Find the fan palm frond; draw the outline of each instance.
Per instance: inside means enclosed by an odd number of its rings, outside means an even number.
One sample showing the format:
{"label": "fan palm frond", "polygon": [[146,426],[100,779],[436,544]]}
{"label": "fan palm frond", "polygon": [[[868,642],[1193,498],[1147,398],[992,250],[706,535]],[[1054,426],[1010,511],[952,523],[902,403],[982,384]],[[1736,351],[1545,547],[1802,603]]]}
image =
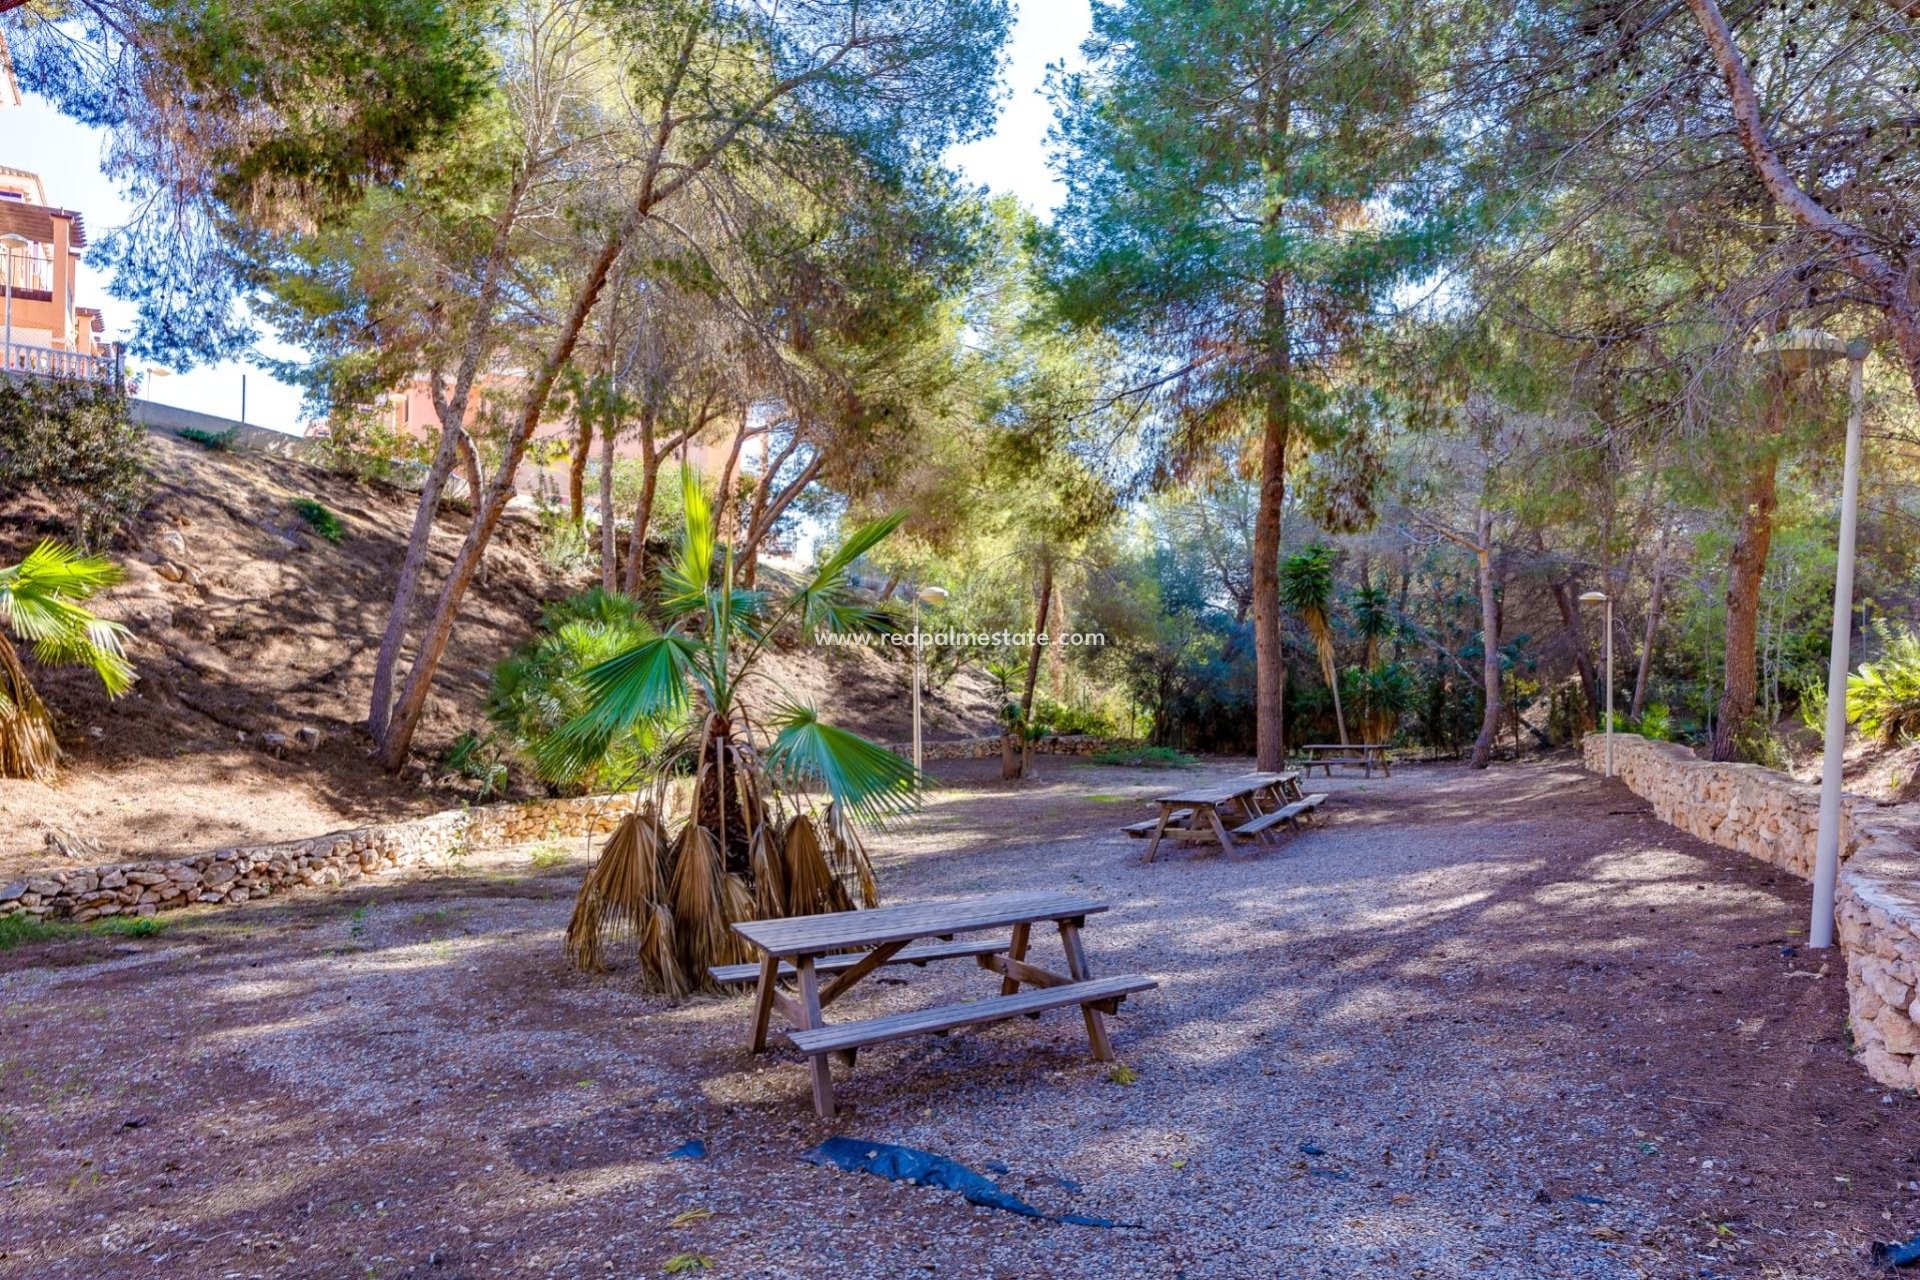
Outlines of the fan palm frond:
{"label": "fan palm frond", "polygon": [[778,731],[767,758],[768,768],[786,785],[822,783],[842,812],[863,822],[881,823],[914,811],[919,801],[919,777],[908,760],[849,731],[821,722],[814,708],[790,702],[780,707],[769,723]]}

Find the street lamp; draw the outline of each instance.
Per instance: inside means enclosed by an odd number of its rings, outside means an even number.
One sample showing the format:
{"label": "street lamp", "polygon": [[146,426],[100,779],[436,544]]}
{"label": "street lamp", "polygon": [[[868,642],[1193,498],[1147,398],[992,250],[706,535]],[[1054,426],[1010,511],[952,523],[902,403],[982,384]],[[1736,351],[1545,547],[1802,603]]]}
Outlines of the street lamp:
{"label": "street lamp", "polygon": [[913,602],[914,653],[912,710],[913,714],[913,764],[916,774],[922,773],[923,764],[922,721],[922,692],[924,681],[924,660],[920,622],[920,603],[937,604],[947,600],[949,592],[937,586],[928,586],[917,590]]}
{"label": "street lamp", "polygon": [[1605,592],[1594,590],[1583,593],[1579,598],[1582,603],[1603,603],[1605,607],[1605,639],[1604,643],[1605,679],[1605,776],[1611,778],[1614,774],[1614,676],[1612,602],[1610,596]]}
{"label": "street lamp", "polygon": [[1754,345],[1755,355],[1773,359],[1786,371],[1799,372],[1843,358],[1848,359],[1850,405],[1844,452],[1843,485],[1831,634],[1821,798],[1817,835],[1809,945],[1817,949],[1831,946],[1834,939],[1834,906],[1839,854],[1840,805],[1845,736],[1845,697],[1849,654],[1863,396],[1863,365],[1871,346],[1863,339],[1846,341],[1818,329],[1791,329]]}

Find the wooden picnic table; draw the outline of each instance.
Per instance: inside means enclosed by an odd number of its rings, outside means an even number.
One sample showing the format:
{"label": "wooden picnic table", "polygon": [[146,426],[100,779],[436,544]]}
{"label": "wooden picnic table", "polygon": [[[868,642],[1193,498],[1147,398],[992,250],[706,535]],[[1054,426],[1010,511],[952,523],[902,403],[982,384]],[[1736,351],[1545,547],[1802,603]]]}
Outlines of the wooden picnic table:
{"label": "wooden picnic table", "polygon": [[1163,839],[1217,844],[1224,849],[1237,847],[1237,836],[1257,840],[1282,823],[1292,823],[1317,808],[1327,798],[1323,795],[1307,796],[1300,791],[1298,771],[1251,773],[1155,798],[1160,810],[1158,819],[1126,827],[1127,834],[1152,837],[1145,860],[1151,863]]}
{"label": "wooden picnic table", "polygon": [[1386,744],[1380,743],[1326,744],[1328,743],[1300,744],[1296,749],[1303,753],[1302,769],[1308,773],[1317,765],[1330,778],[1332,765],[1360,765],[1368,778],[1376,764],[1388,778],[1391,774]]}
{"label": "wooden picnic table", "polygon": [[[937,1033],[1075,1005],[1081,1007],[1094,1058],[1106,1062],[1114,1057],[1102,1014],[1116,1012],[1123,997],[1158,985],[1144,976],[1092,978],[1080,933],[1087,916],[1108,910],[1106,904],[1080,895],[1048,892],[1019,892],[733,924],[733,929],[762,954],[758,965],[716,966],[711,972],[719,982],[744,981],[758,970],[751,1047],[756,1054],[766,1048],[771,1014],[777,1010],[791,1025],[790,1040],[810,1057],[814,1107],[822,1119],[831,1119],[835,1108],[829,1056],[838,1053],[851,1067],[857,1048],[918,1034]],[[1002,976],[999,996],[833,1025],[826,1024],[822,1011],[883,965],[966,958]],[[1034,924],[1056,924],[1069,971],[1063,975],[1028,962],[1027,951]],[[1007,941],[953,942],[955,934],[1010,928]],[[778,989],[783,978],[796,981],[795,996]],[[922,938],[941,940],[933,945],[909,946]]]}

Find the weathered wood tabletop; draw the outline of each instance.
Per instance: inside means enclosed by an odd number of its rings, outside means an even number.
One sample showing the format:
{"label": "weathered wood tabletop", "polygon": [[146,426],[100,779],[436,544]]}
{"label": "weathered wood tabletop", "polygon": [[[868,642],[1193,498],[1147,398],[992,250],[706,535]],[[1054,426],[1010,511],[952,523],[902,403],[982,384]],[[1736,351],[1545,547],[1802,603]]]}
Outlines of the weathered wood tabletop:
{"label": "weathered wood tabletop", "polygon": [[[1183,842],[1217,843],[1222,849],[1233,849],[1237,843],[1227,824],[1228,816],[1236,823],[1258,818],[1275,808],[1301,799],[1298,772],[1256,772],[1156,797],[1160,813],[1145,859],[1151,863],[1163,838]],[[1189,810],[1184,825],[1178,820],[1180,810]],[[1239,812],[1222,815],[1223,807]]]}
{"label": "weathered wood tabletop", "polygon": [[1331,767],[1335,764],[1360,764],[1368,777],[1376,764],[1388,778],[1392,775],[1387,745],[1383,743],[1313,743],[1297,745],[1295,749],[1304,754],[1303,769],[1310,771],[1314,767],[1320,767],[1327,776],[1331,777]]}
{"label": "weathered wood tabletop", "polygon": [[[732,929],[761,952],[751,1043],[754,1053],[765,1050],[772,1013],[777,1010],[795,1029],[789,1038],[810,1056],[813,1101],[822,1119],[835,1114],[829,1056],[839,1054],[851,1065],[857,1048],[913,1034],[943,1031],[1078,1004],[1096,1059],[1113,1058],[1102,1012],[1114,1012],[1125,995],[1157,985],[1140,976],[1093,979],[1079,932],[1087,916],[1106,911],[1106,903],[1074,893],[1018,892],[735,924]],[[1010,927],[1011,935],[1005,947],[954,948],[1002,977],[999,997],[828,1026],[822,1012],[873,971],[890,963],[915,963],[928,949],[908,949],[915,940]],[[1069,972],[1063,975],[1026,962],[1033,924],[1057,925]],[[821,985],[820,961],[862,948],[868,949]],[[783,960],[790,961],[798,995],[789,996],[778,989]]]}

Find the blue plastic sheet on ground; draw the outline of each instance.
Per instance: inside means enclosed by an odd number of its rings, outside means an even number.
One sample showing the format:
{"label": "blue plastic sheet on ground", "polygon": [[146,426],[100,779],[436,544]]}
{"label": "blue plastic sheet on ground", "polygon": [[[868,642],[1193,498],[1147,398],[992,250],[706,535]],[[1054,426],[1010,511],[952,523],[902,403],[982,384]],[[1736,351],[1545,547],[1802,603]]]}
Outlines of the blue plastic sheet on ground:
{"label": "blue plastic sheet on ground", "polygon": [[1871,1249],[1872,1260],[1878,1265],[1889,1268],[1910,1266],[1920,1262],[1920,1235],[1905,1242],[1893,1243],[1874,1242]]}
{"label": "blue plastic sheet on ground", "polygon": [[707,1152],[704,1142],[699,1139],[692,1139],[664,1155],[663,1159],[681,1159],[696,1160],[705,1159]]}
{"label": "blue plastic sheet on ground", "polygon": [[1083,1214],[1051,1215],[1000,1189],[992,1180],[949,1158],[899,1145],[834,1136],[802,1156],[807,1162],[853,1172],[864,1172],[894,1180],[958,1191],[969,1203],[999,1209],[1027,1217],[1076,1225],[1105,1228],[1135,1225]]}

